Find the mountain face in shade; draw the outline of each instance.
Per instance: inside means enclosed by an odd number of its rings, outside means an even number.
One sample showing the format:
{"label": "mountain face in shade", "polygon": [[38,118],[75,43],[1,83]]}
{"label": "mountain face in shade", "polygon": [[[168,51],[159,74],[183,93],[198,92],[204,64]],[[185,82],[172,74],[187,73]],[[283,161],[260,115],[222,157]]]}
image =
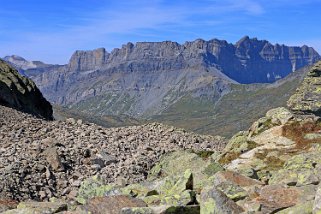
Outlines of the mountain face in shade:
{"label": "mountain face in shade", "polygon": [[297,47],[290,47],[283,45],[273,45],[267,41],[244,37],[234,45],[222,40],[215,39],[207,41],[200,39],[182,44],[170,41],[160,42],[139,42],[135,44],[129,43],[113,50],[109,53],[103,48],[90,51],[76,51],[72,56],[68,64],[60,66],[48,66],[40,69],[36,68],[24,70],[25,74],[33,79],[44,94],[50,101],[56,104],[69,106],[88,113],[93,113],[97,115],[104,115],[109,114],[114,115],[125,114],[136,117],[147,117],[163,111],[186,95],[196,98],[205,97],[212,102],[218,101],[222,96],[230,91],[230,83],[270,83],[282,78],[301,67],[312,64],[320,59],[320,55],[312,48],[307,46]]}
{"label": "mountain face in shade", "polygon": [[0,105],[4,105],[13,108],[32,114],[36,116],[51,120],[53,117],[53,113],[51,104],[44,98],[39,90],[34,83],[34,82],[27,78],[22,76],[14,69],[12,67],[2,60],[0,60]]}

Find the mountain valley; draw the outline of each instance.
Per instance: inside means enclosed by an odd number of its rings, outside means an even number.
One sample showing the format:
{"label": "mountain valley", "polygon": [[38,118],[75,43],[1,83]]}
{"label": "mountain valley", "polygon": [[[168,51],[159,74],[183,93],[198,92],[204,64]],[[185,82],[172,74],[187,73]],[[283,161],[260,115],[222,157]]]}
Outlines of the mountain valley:
{"label": "mountain valley", "polygon": [[59,119],[58,112],[65,115],[74,112],[79,113],[78,118],[105,118],[98,123],[107,127],[114,125],[130,125],[134,120],[136,125],[144,121],[155,121],[179,127],[202,134],[230,136],[234,133],[247,127],[255,120],[264,115],[265,111],[273,107],[285,106],[287,100],[300,83],[300,78],[292,78],[291,75],[302,77],[300,68],[310,65],[320,59],[320,55],[312,48],[306,46],[298,47],[290,47],[283,45],[273,45],[265,40],[251,39],[247,35],[234,44],[215,39],[207,41],[200,39],[182,44],[168,41],[164,42],[140,42],[135,44],[129,43],[118,49],[108,52],[102,48],[91,51],[75,51],[67,65],[51,65],[36,61],[29,62],[18,56],[9,56],[4,58],[23,74],[33,79],[44,95],[51,103],[63,107],[56,111],[56,115]]}

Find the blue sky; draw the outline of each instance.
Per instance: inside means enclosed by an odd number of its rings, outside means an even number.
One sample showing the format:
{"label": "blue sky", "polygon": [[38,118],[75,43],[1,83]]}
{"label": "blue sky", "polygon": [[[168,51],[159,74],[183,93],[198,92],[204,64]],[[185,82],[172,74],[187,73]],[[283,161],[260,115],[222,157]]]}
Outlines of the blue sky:
{"label": "blue sky", "polygon": [[62,64],[67,63],[72,53],[76,50],[89,50],[104,46],[109,51],[128,42],[147,41],[160,41],[169,40],[181,43],[201,38],[208,40],[213,38],[224,39],[233,44],[245,35],[268,40],[274,43],[293,45],[301,45],[306,44],[313,47],[321,54],[321,15],[320,11],[321,5],[321,0],[174,0],[45,0],[0,0],[0,56],[16,54],[24,57],[29,60],[41,60],[48,63],[57,63]]}

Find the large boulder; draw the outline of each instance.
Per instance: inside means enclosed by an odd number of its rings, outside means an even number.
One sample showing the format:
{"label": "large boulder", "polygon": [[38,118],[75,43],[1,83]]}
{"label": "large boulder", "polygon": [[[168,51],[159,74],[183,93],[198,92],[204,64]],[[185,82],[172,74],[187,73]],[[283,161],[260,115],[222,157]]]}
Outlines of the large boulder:
{"label": "large boulder", "polygon": [[16,209],[6,211],[5,214],[33,214],[37,213],[44,214],[44,213],[49,214],[59,213],[60,212],[67,211],[67,203],[61,202],[21,202]]}
{"label": "large boulder", "polygon": [[42,94],[36,86],[34,82],[27,78],[20,75],[17,70],[14,69],[1,59],[0,62],[0,105],[4,105],[13,108],[32,114],[36,116],[51,120],[53,117],[53,112],[51,104],[44,98]]}
{"label": "large boulder", "polygon": [[[319,148],[315,151],[308,151],[305,153],[296,155],[292,157],[287,161],[286,161],[284,165],[281,169],[274,173],[272,173],[272,176],[268,184],[286,184],[290,186],[303,186],[311,184],[317,184],[320,182],[321,178],[320,172],[321,168],[321,152]],[[314,150],[317,148],[311,148]]]}
{"label": "large boulder", "polygon": [[244,211],[242,207],[238,206],[234,201],[230,199],[221,191],[214,187],[209,187],[204,189],[203,189],[201,194],[200,209],[200,213],[203,214],[220,214],[227,213],[236,214],[241,213]]}
{"label": "large boulder", "polygon": [[119,196],[98,197],[89,200],[86,204],[82,206],[77,208],[76,213],[86,213],[105,214],[117,214],[121,213],[123,208],[130,207],[146,207],[146,205],[142,200],[128,196],[118,195]]}
{"label": "large boulder", "polygon": [[321,61],[319,61],[311,68],[301,85],[293,96],[291,96],[287,103],[288,107],[293,111],[306,112],[314,113],[319,115],[321,112],[321,85],[320,87],[321,79]]}
{"label": "large boulder", "polygon": [[223,168],[209,156],[212,154],[207,152],[203,152],[196,153],[188,151],[178,151],[164,155],[161,159],[150,171],[148,177],[149,180],[153,180],[167,176],[175,176],[185,174],[186,170],[190,170],[193,174],[194,184],[194,189],[200,190],[206,185],[210,184],[210,177],[219,171],[223,171]]}

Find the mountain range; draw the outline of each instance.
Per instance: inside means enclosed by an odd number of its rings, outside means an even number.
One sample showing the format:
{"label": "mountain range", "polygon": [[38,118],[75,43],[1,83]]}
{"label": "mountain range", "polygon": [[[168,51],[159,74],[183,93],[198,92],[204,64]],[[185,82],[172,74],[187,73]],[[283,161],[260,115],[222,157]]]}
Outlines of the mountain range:
{"label": "mountain range", "polygon": [[[135,44],[128,43],[120,48],[116,48],[109,53],[104,48],[88,51],[76,51],[71,57],[67,65],[51,65],[36,61],[29,62],[18,56],[10,56],[3,58],[17,68],[23,74],[33,79],[44,95],[50,102],[61,106],[65,106],[73,110],[98,117],[109,115],[126,115],[137,119],[154,120],[172,124],[202,133],[227,135],[248,126],[251,121],[242,123],[230,123],[231,128],[224,126],[226,117],[241,114],[246,110],[254,109],[253,116],[255,120],[263,114],[265,110],[274,106],[285,105],[286,101],[300,82],[300,78],[281,79],[297,70],[311,64],[321,59],[320,55],[312,48],[307,46],[293,47],[278,44],[274,45],[267,41],[245,36],[233,45],[223,40],[214,39],[207,41],[200,39],[182,44],[170,41],[160,42],[139,42]],[[275,93],[277,97],[270,97],[269,92]],[[238,117],[230,117],[238,121]],[[233,107],[238,107],[246,109],[238,109]]]}

